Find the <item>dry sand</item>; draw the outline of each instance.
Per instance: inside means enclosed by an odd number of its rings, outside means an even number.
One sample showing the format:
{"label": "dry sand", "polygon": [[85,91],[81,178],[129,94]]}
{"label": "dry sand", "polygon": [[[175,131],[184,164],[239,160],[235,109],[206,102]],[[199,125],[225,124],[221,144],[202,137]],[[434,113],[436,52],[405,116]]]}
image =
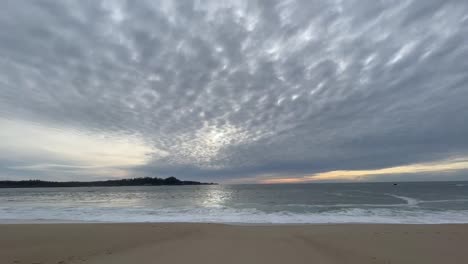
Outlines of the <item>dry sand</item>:
{"label": "dry sand", "polygon": [[35,224],[7,225],[0,225],[0,263],[54,264],[77,263],[110,264],[128,263],[135,264],[158,263],[192,263],[196,264],[225,263],[282,263],[360,263],[409,263],[413,264],[424,263],[468,263],[468,225],[345,225],[241,226],[214,224]]}

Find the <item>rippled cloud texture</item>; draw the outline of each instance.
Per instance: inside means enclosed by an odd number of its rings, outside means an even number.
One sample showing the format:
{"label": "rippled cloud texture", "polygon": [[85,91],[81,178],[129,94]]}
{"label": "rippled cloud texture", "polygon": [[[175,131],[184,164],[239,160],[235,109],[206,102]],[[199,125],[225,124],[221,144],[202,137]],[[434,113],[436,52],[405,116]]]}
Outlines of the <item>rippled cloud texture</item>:
{"label": "rippled cloud texture", "polygon": [[[247,182],[320,177],[338,172],[338,179],[364,171],[368,180],[468,179],[467,166],[458,166],[468,155],[468,1],[416,1],[384,0],[312,1],[30,1],[15,0],[0,4],[0,179],[29,179],[78,180],[134,176],[166,176],[223,182]],[[390,169],[439,163],[444,163],[418,173]],[[439,169],[451,164],[452,159],[456,169]]]}

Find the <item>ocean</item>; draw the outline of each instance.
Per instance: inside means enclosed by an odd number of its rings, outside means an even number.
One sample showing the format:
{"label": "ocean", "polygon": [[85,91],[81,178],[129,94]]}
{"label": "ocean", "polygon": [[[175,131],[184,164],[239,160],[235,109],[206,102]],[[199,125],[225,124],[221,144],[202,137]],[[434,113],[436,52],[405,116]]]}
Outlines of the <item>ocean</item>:
{"label": "ocean", "polygon": [[45,188],[23,189],[0,189],[0,222],[6,223],[25,222],[198,222],[221,223],[256,224],[334,223],[408,223],[413,224],[468,223],[468,182],[435,182],[407,183],[387,183],[330,183],[271,185],[235,185],[112,187]]}

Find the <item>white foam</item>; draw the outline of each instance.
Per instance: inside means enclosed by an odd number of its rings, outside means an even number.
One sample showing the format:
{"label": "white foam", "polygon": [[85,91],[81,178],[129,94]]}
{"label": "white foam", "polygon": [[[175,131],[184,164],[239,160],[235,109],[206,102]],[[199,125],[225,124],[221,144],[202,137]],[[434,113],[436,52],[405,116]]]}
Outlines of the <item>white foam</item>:
{"label": "white foam", "polygon": [[408,206],[417,206],[420,202],[420,200],[414,198],[403,196],[396,195],[392,194],[386,194],[388,195],[396,198],[405,201]]}
{"label": "white foam", "polygon": [[[396,195],[392,194],[386,194],[388,195],[405,201],[408,206],[416,206],[420,204],[427,203],[444,203],[463,202],[468,202],[468,199],[453,199],[433,200],[421,200],[414,198],[403,196]],[[382,205],[377,205],[377,206],[381,207],[379,206],[385,207]]]}
{"label": "white foam", "polygon": [[468,199],[447,199],[445,200],[423,200],[419,201],[420,205],[422,203],[445,203],[462,202],[468,202]]}
{"label": "white foam", "polygon": [[395,223],[418,224],[463,223],[468,223],[468,210],[441,211],[415,210],[406,210],[390,208],[373,208],[367,209],[351,208],[313,213],[295,213],[284,211],[268,213],[255,209],[237,209],[225,208],[173,208],[159,209],[137,208],[69,208],[65,210],[56,208],[25,208],[21,209],[9,208],[0,208],[0,222],[24,221],[53,222],[166,222],[194,222],[217,223],[287,224],[310,223]]}

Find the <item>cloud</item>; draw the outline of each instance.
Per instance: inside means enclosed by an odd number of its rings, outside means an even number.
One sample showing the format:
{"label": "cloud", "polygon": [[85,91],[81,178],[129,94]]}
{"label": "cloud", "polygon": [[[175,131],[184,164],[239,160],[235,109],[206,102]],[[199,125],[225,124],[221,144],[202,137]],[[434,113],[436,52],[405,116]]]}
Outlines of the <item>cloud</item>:
{"label": "cloud", "polygon": [[167,154],[163,152],[158,153],[144,144],[140,139],[113,135],[103,135],[83,134],[70,129],[45,126],[23,122],[0,119],[0,137],[4,140],[0,146],[0,159],[5,160],[10,160],[13,164],[7,164],[4,169],[22,172],[24,176],[29,177],[36,172],[48,173],[52,177],[62,173],[85,177],[89,174],[102,177],[117,176],[128,176],[127,168],[145,164],[149,159],[150,155],[158,155],[163,156]]}
{"label": "cloud", "polygon": [[[298,176],[339,171],[363,171],[425,163],[468,155],[467,133],[468,99],[468,4],[464,1],[293,1],[117,1],[13,1],[3,3],[0,12],[0,119],[9,121],[0,127],[25,126],[0,141],[0,178],[51,177],[50,171],[61,170],[64,178],[78,179],[94,175],[177,176],[182,178],[221,181],[255,178],[265,174],[269,177]],[[114,158],[101,161],[108,170],[105,174],[85,157],[90,149],[98,148]],[[129,158],[122,148],[114,148],[115,140],[138,153]],[[33,138],[38,133],[48,140],[43,142],[27,140],[20,144],[22,138]],[[21,151],[22,155],[8,156],[10,150]],[[61,151],[39,151],[44,146]],[[41,131],[55,130],[46,138]],[[71,130],[79,139],[67,138]],[[86,140],[87,145],[79,145],[80,140]]]}

